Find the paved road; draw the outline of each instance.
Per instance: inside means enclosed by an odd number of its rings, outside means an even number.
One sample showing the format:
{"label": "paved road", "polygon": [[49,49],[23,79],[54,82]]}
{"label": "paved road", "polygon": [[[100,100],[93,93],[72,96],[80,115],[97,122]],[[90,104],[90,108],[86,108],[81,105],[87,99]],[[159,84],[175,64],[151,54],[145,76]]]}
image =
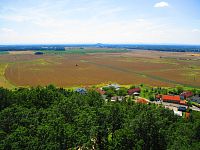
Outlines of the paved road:
{"label": "paved road", "polygon": [[193,106],[189,108],[196,111],[199,111],[200,113],[200,108],[196,107],[197,106]]}
{"label": "paved road", "polygon": [[[160,102],[154,101],[153,102],[145,98],[142,99],[144,99],[151,103],[158,104],[156,105],[161,105],[162,103],[162,105],[172,109],[175,110],[177,109],[175,108],[182,107],[186,107],[186,108],[188,107],[183,105],[177,104],[164,102]],[[199,111],[200,113],[200,108],[196,107],[197,106],[193,106],[189,108],[195,111]],[[141,98],[143,97],[139,97],[137,98]]]}
{"label": "paved road", "polygon": [[[175,108],[182,107],[186,107],[186,108],[188,107],[183,105],[171,103],[164,102],[160,102],[152,101],[154,102],[150,102],[156,104],[161,104],[165,106],[172,107],[177,107]],[[200,108],[193,106],[189,108],[196,111],[200,111]]]}

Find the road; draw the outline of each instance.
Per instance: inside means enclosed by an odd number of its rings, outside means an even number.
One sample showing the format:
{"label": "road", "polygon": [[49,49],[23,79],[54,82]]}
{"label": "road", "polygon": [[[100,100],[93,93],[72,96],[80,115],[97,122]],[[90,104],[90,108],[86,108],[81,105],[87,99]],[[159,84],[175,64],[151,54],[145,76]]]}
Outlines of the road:
{"label": "road", "polygon": [[[187,109],[187,106],[178,104],[163,102],[151,101],[145,98],[142,98],[148,101],[149,103],[153,103],[158,105],[162,105],[169,108],[169,109],[176,110],[177,110],[178,107],[186,107]],[[190,107],[191,110],[198,111],[200,112],[200,108],[196,107],[197,106],[194,106]],[[141,98],[143,97],[139,97],[137,98]]]}

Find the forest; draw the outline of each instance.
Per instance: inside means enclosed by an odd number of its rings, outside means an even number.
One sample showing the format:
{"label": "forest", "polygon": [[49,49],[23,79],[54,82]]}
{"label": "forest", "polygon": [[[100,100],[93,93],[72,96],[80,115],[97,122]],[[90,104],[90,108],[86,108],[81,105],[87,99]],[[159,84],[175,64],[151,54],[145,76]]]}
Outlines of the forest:
{"label": "forest", "polygon": [[10,150],[13,149],[20,150],[25,149],[38,150],[42,150],[46,149],[51,150],[82,149],[99,149],[120,150],[124,149],[145,150],[163,150],[167,149],[172,150],[188,150],[198,150],[200,146],[200,113],[198,112],[192,111],[189,119],[187,119],[174,115],[173,111],[164,108],[164,107],[152,104],[139,104],[129,100],[119,101],[115,102],[105,101],[100,94],[93,90],[89,90],[86,94],[80,94],[72,90],[68,90],[61,88],[56,88],[53,84],[45,87],[17,88],[14,90],[9,90],[4,88],[0,88],[0,149]]}

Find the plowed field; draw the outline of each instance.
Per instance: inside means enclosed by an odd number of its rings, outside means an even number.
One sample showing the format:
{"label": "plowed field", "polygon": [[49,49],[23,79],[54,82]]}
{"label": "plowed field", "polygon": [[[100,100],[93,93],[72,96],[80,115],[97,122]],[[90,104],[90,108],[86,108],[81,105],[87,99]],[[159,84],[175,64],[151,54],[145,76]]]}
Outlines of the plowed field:
{"label": "plowed field", "polygon": [[5,79],[15,86],[29,86],[46,85],[51,83],[61,87],[82,86],[98,84],[112,82],[116,82],[120,84],[138,84],[142,83],[155,86],[173,86],[180,84],[187,86],[200,87],[200,56],[187,53],[172,53],[166,52],[144,51],[133,51],[135,52],[117,53],[98,53],[81,55],[77,54],[57,55],[50,55],[36,56],[32,54],[4,55],[0,56],[0,62],[8,64],[5,70]]}

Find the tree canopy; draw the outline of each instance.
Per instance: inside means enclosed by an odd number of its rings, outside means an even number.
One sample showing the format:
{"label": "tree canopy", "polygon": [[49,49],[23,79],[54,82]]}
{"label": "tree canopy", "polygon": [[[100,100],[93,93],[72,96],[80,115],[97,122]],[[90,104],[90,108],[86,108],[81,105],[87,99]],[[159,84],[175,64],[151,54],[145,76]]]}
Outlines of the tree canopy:
{"label": "tree canopy", "polygon": [[[72,91],[54,87],[53,85],[44,87],[28,88],[22,88],[11,90],[0,88],[0,149],[15,149],[19,150],[24,149],[40,150],[47,149],[59,149],[61,150],[83,148],[81,149],[111,149],[115,150],[128,149],[159,150],[172,149],[192,149],[197,150],[200,146],[200,113],[192,111],[190,119],[185,119],[174,115],[173,111],[164,108],[153,104],[139,104],[131,101],[115,102],[105,101],[97,92],[90,90],[85,94],[80,94]],[[123,96],[126,89],[122,89],[118,92]],[[112,91],[109,91],[112,96]]]}

